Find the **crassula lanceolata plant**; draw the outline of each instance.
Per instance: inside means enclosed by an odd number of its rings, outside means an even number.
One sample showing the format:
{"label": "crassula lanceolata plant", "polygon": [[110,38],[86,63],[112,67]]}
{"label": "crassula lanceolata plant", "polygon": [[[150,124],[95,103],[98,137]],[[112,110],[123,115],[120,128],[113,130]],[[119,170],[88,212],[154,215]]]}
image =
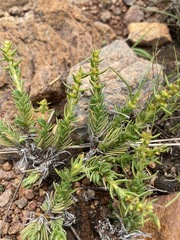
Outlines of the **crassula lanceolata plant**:
{"label": "crassula lanceolata plant", "polygon": [[[129,236],[133,233],[143,234],[137,231],[148,221],[152,221],[160,228],[160,223],[153,210],[153,202],[146,200],[152,193],[147,184],[152,177],[147,170],[149,164],[157,162],[159,154],[167,150],[166,146],[151,144],[153,137],[153,126],[161,111],[165,119],[174,112],[178,107],[180,87],[180,80],[170,84],[168,80],[165,87],[154,88],[154,93],[143,110],[133,115],[133,110],[138,109],[141,85],[134,95],[129,87],[129,97],[124,107],[118,109],[113,118],[109,115],[104,102],[103,88],[105,87],[100,80],[104,74],[99,70],[100,58],[100,51],[95,50],[89,60],[90,66],[89,72],[85,72],[81,67],[73,76],[74,82],[71,86],[67,86],[67,101],[64,107],[64,114],[62,119],[57,119],[53,124],[51,121],[53,110],[49,109],[48,103],[44,98],[39,104],[39,108],[35,109],[28,94],[24,89],[24,83],[21,78],[20,65],[20,60],[16,60],[15,56],[17,49],[13,50],[11,42],[5,41],[1,49],[2,57],[1,61],[5,62],[4,68],[8,71],[12,80],[12,96],[17,112],[12,126],[6,119],[0,120],[0,144],[5,150],[18,153],[20,157],[20,165],[26,173],[22,185],[27,188],[37,184],[42,185],[44,179],[48,178],[52,171],[59,177],[59,181],[54,181],[52,191],[46,193],[46,197],[41,207],[41,213],[33,213],[28,223],[21,232],[22,240],[34,240],[38,239],[45,240],[68,239],[64,226],[71,227],[76,220],[76,216],[71,213],[71,205],[75,204],[73,195],[75,194],[74,183],[86,177],[97,186],[105,188],[109,193],[109,197],[117,203],[111,208],[114,221],[110,222],[108,218],[100,220],[97,228],[102,239],[102,228],[111,228],[110,234],[114,234],[121,239]],[[75,144],[72,137],[72,133],[75,129],[74,124],[76,120],[75,111],[79,100],[85,90],[81,88],[82,80],[89,76],[91,97],[89,104],[89,114],[87,123],[89,136],[89,143],[83,152],[81,145],[77,146],[81,151],[78,156],[71,151]]]}

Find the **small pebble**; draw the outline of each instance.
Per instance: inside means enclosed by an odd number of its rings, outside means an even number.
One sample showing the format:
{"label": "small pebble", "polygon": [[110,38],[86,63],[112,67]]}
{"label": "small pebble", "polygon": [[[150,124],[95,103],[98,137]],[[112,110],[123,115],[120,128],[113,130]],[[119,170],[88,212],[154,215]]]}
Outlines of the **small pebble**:
{"label": "small pebble", "polygon": [[29,200],[32,200],[35,196],[32,189],[26,189],[24,193],[25,197]]}
{"label": "small pebble", "polygon": [[79,188],[80,187],[80,183],[79,182],[75,182],[74,185],[75,188]]}
{"label": "small pebble", "polygon": [[82,184],[88,186],[90,185],[90,180],[89,179],[85,177],[82,181]]}
{"label": "small pebble", "polygon": [[14,214],[17,214],[22,212],[20,208],[16,207],[14,210]]}
{"label": "small pebble", "polygon": [[99,201],[97,200],[95,200],[94,203],[95,206],[98,206],[99,205]]}
{"label": "small pebble", "polygon": [[110,22],[109,21],[111,18],[111,13],[107,10],[103,12],[102,12],[100,16],[100,20],[104,23]]}
{"label": "small pebble", "polygon": [[77,195],[80,195],[82,191],[80,190],[82,189],[77,189],[76,192]]}
{"label": "small pebble", "polygon": [[28,221],[29,216],[30,218],[30,211],[28,210],[23,210],[22,213],[23,215],[22,220],[23,224],[26,224]]}
{"label": "small pebble", "polygon": [[42,197],[46,194],[46,191],[42,188],[40,188],[39,191],[39,196]]}
{"label": "small pebble", "polygon": [[9,9],[9,14],[13,16],[19,16],[21,13],[21,9],[19,7],[15,6]]}
{"label": "small pebble", "polygon": [[[4,222],[1,234],[4,235],[6,235],[8,232],[9,227],[9,223],[8,222]],[[2,221],[1,219],[0,222],[0,226],[2,222]],[[4,237],[3,240],[5,240]],[[1,237],[0,240],[2,239]]]}
{"label": "small pebble", "polygon": [[12,197],[12,193],[13,194],[11,189],[6,189],[0,196],[0,207],[5,207],[10,201]]}
{"label": "small pebble", "polygon": [[154,183],[154,186],[159,189],[164,190],[168,192],[172,192],[175,191],[176,183],[176,179],[171,179],[167,178],[164,176],[160,176],[157,178],[156,179]]}
{"label": "small pebble", "polygon": [[12,217],[12,222],[14,223],[15,222],[19,222],[19,215],[17,214],[13,214]]}
{"label": "small pebble", "polygon": [[135,0],[124,0],[124,3],[128,6],[132,6],[135,2]]}
{"label": "small pebble", "polygon": [[44,201],[44,197],[37,196],[36,199],[38,203],[43,203]]}
{"label": "small pebble", "polygon": [[12,168],[12,164],[8,162],[5,162],[2,167],[3,170],[6,171],[10,171]]}
{"label": "small pebble", "polygon": [[14,222],[12,223],[11,224],[11,225],[8,231],[9,236],[10,235],[13,235],[19,233],[23,228],[24,227],[23,224],[22,224],[19,222]]}
{"label": "small pebble", "polygon": [[19,209],[23,209],[27,204],[28,202],[27,198],[23,197],[15,202],[17,206]]}
{"label": "small pebble", "polygon": [[36,207],[37,209],[37,204],[36,200],[32,200],[34,201],[29,202],[27,206],[27,209],[30,211],[35,211]]}
{"label": "small pebble", "polygon": [[90,208],[94,210],[95,208],[94,204],[91,204]]}
{"label": "small pebble", "polygon": [[12,182],[12,186],[15,188],[17,188],[19,185],[20,184],[20,180],[17,178]]}
{"label": "small pebble", "polygon": [[154,169],[156,168],[156,163],[152,162],[153,163],[148,164],[149,168]]}
{"label": "small pebble", "polygon": [[91,199],[95,198],[95,191],[91,189],[88,189],[86,193],[89,198]]}
{"label": "small pebble", "polygon": [[2,169],[0,169],[0,180],[10,180],[14,178],[15,178],[15,173],[12,171],[5,171]]}

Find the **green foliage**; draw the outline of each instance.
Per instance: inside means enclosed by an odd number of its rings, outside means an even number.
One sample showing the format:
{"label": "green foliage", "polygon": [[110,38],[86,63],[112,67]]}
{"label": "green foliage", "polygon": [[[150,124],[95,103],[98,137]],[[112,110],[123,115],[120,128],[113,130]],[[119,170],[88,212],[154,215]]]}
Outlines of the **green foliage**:
{"label": "green foliage", "polygon": [[27,227],[22,230],[21,235],[23,240],[33,240],[38,239],[43,240],[47,240],[49,239],[48,235],[49,235],[47,223],[47,220],[43,218],[45,217],[41,217],[37,219],[36,220],[36,221],[30,223]]}
{"label": "green foliage", "polygon": [[57,124],[55,130],[54,138],[53,147],[55,147],[62,150],[63,149],[70,145],[71,145],[72,141],[70,134],[72,133],[73,129],[72,124],[75,120],[75,116],[74,112],[81,92],[83,91],[80,87],[82,83],[82,79],[86,76],[82,69],[80,68],[77,74],[73,76],[74,81],[74,85],[70,86],[67,86],[68,90],[66,91],[67,97],[67,102],[64,108],[64,118],[60,120],[57,120]]}
{"label": "green foliage", "polygon": [[90,77],[90,83],[92,87],[91,90],[91,97],[89,105],[90,116],[89,117],[89,124],[90,132],[92,133],[92,137],[98,139],[103,133],[106,129],[108,125],[108,115],[104,102],[104,97],[102,93],[102,91],[104,87],[104,85],[100,83],[100,76],[105,71],[101,72],[100,73],[98,68],[101,61],[99,58],[100,51],[94,51],[92,55],[92,57],[90,61],[91,67],[89,75]]}
{"label": "green foliage", "polygon": [[4,120],[5,121],[0,120],[0,145],[7,147],[16,146],[18,147],[21,141],[22,142],[24,139],[24,137],[19,135],[17,130],[18,129],[14,128]]}
{"label": "green foliage", "polygon": [[12,51],[12,43],[8,41],[5,41],[3,46],[4,47],[0,49],[3,55],[3,57],[0,61],[5,61],[9,64],[6,67],[7,71],[8,70],[11,77],[12,78],[14,87],[12,91],[12,94],[16,108],[17,108],[18,114],[16,118],[15,123],[18,127],[23,129],[24,130],[28,130],[29,132],[34,131],[34,125],[33,116],[34,112],[32,104],[29,96],[23,89],[24,83],[21,79],[21,75],[19,65],[21,60],[17,61],[14,60],[14,54],[16,53],[16,49]]}
{"label": "green foliage", "polygon": [[62,239],[60,240],[64,240],[68,239],[66,237],[66,232],[63,228],[63,221],[62,219],[58,219],[53,221],[52,222],[50,226],[50,227],[52,231],[50,235],[50,240],[57,240]]}
{"label": "green foliage", "polygon": [[[143,110],[134,113],[139,107],[140,94],[144,83],[143,80],[134,94],[128,84],[116,71],[112,69],[126,85],[129,91],[129,98],[124,107],[117,109],[112,120],[105,106],[103,90],[105,86],[101,83],[100,78],[105,71],[99,71],[100,57],[100,51],[94,51],[90,60],[90,72],[84,72],[82,68],[73,76],[74,82],[71,86],[67,86],[67,102],[64,108],[64,115],[62,119],[56,119],[55,125],[50,122],[53,112],[48,106],[49,104],[44,98],[39,104],[39,109],[34,109],[29,96],[24,89],[24,84],[20,77],[19,61],[15,61],[14,57],[16,50],[12,50],[12,44],[6,41],[1,49],[3,57],[2,61],[6,61],[9,65],[5,67],[9,72],[13,82],[12,96],[17,110],[17,117],[12,125],[8,124],[6,120],[0,120],[0,144],[5,147],[14,147],[21,156],[23,161],[28,163],[29,169],[26,170],[27,175],[23,182],[23,187],[29,187],[35,184],[41,184],[43,180],[47,178],[53,169],[59,178],[59,181],[53,183],[53,190],[49,193],[47,193],[46,198],[41,206],[41,213],[35,213],[30,219],[29,224],[22,230],[21,235],[23,240],[33,239],[51,240],[60,239],[64,240],[67,239],[66,232],[63,226],[71,226],[75,221],[75,216],[68,211],[74,202],[73,195],[76,189],[73,188],[73,183],[79,181],[85,176],[96,185],[105,187],[108,191],[111,198],[116,200],[117,206],[114,210],[116,219],[119,223],[120,230],[119,234],[122,234],[122,222],[128,233],[132,232],[139,229],[149,220],[155,222],[159,228],[161,224],[153,211],[153,202],[146,200],[152,194],[147,185],[152,177],[148,172],[147,168],[150,163],[158,162],[158,155],[167,150],[165,146],[157,146],[149,147],[152,139],[158,137],[153,135],[153,127],[160,114],[162,119],[165,119],[172,114],[175,110],[179,108],[180,86],[180,80],[170,84],[166,78],[166,85],[158,87],[154,85],[154,94],[149,100]],[[81,95],[84,91],[81,87],[82,81],[85,77],[89,77],[90,84],[91,98],[89,104],[88,129],[90,142],[88,151],[82,152],[77,157],[77,152],[70,152],[71,147],[77,147],[81,148],[81,146],[70,146],[74,143],[71,135],[74,130],[74,122],[76,121],[75,112],[78,101]]]}
{"label": "green foliage", "polygon": [[145,36],[147,34],[143,34],[145,35],[141,35],[143,36],[141,37],[135,42],[131,48],[136,54],[136,55],[146,59],[151,60],[153,58],[151,54],[146,50],[142,48],[138,47],[137,47],[141,42]]}

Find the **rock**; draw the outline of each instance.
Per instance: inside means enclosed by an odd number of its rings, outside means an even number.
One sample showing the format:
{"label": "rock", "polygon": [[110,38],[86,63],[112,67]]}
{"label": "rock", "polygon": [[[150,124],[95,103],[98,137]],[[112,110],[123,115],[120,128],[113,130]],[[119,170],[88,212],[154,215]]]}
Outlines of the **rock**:
{"label": "rock", "polygon": [[[74,6],[67,3],[67,1],[51,0],[38,0],[40,1],[29,0],[29,3],[23,7],[21,7],[23,17],[5,16],[1,18],[0,25],[0,38],[2,43],[5,39],[10,39],[15,47],[18,47],[18,55],[22,57],[21,70],[21,76],[25,83],[25,88],[31,96],[33,103],[41,100],[46,97],[48,101],[54,104],[59,103],[64,97],[62,90],[62,81],[64,81],[70,67],[85,59],[91,52],[94,47],[98,48],[101,46],[102,40],[100,35],[96,29],[92,28],[92,24],[81,12],[81,10]],[[0,111],[2,116],[6,115],[8,119],[12,119],[15,112],[11,95],[11,91],[12,81],[6,72],[0,70]],[[27,3],[28,1],[19,0],[11,0],[1,3],[3,9],[10,9],[12,12],[12,7]],[[51,85],[51,82],[60,76],[59,80]]]}
{"label": "rock", "polygon": [[149,222],[147,223],[143,229],[143,231],[152,234],[152,238],[147,238],[145,239],[152,240],[161,240],[159,239],[166,240],[164,239],[171,240],[179,240],[180,238],[180,227],[179,229],[180,223],[180,197],[175,201],[168,207],[164,206],[169,203],[172,199],[173,200],[177,193],[173,193],[167,195],[159,196],[154,204],[154,210],[159,218],[161,223],[161,228],[159,231],[157,228],[153,223]]}
{"label": "rock", "polygon": [[[8,161],[9,162],[15,161],[19,160],[20,156],[16,153],[12,154],[13,153],[3,153],[5,154],[0,154],[0,163],[4,163]],[[9,109],[6,109],[5,111],[5,108],[3,112],[3,109],[1,113],[0,111],[0,119],[2,119],[3,114],[2,112],[6,113],[4,112],[7,111],[7,113]],[[1,88],[0,91],[0,109],[1,107],[1,95],[2,97],[3,95],[5,90],[2,91],[2,95],[1,94]],[[13,109],[10,109],[11,114],[13,113],[11,112],[15,112],[14,106]],[[0,146],[0,149],[2,149],[2,146]],[[11,103],[12,105],[14,104],[12,103]]]}
{"label": "rock", "polygon": [[25,197],[29,200],[33,199],[35,196],[33,190],[34,189],[26,189],[24,193]]}
{"label": "rock", "polygon": [[3,10],[7,10],[9,8],[16,6],[21,6],[26,4],[30,1],[28,0],[9,0],[5,1],[2,1],[1,4],[1,9]]}
{"label": "rock", "polygon": [[107,10],[103,12],[102,12],[100,16],[100,20],[104,23],[110,22],[109,21],[111,18],[111,13]]}
{"label": "rock", "polygon": [[139,45],[149,46],[153,46],[156,45],[160,46],[168,42],[171,42],[172,40],[169,31],[168,27],[164,24],[155,22],[151,23],[147,22],[144,22],[140,23],[130,23],[128,26],[129,35],[128,38],[134,43],[141,38],[142,38],[141,43],[140,41]]}
{"label": "rock", "polygon": [[29,211],[35,211],[35,210],[37,207],[37,201],[36,200],[32,200],[32,201],[28,203],[27,208]]}
{"label": "rock", "polygon": [[10,171],[12,168],[12,164],[8,162],[5,162],[2,167],[3,170],[6,171]]}
{"label": "rock", "polygon": [[21,214],[22,210],[17,207],[14,209],[14,215],[17,216],[19,214]]}
{"label": "rock", "polygon": [[21,12],[21,8],[20,8],[16,6],[13,7],[9,9],[9,14],[13,16],[20,16]]}
{"label": "rock", "polygon": [[15,203],[19,209],[23,209],[28,203],[28,202],[27,198],[23,197],[21,198],[15,202]]}
{"label": "rock", "polygon": [[31,84],[32,86],[30,94],[31,94],[31,98],[33,102],[37,102],[38,100],[38,96],[43,96],[43,98],[50,99],[52,99],[52,95],[53,97],[53,103],[57,103],[60,99],[59,98],[62,94],[61,88],[60,81],[56,81],[55,84],[51,85],[50,86],[50,82],[52,82],[52,67],[48,66],[40,66],[38,72],[34,77]]}
{"label": "rock", "polygon": [[135,0],[123,0],[126,5],[129,6],[133,5],[135,2]]}
{"label": "rock", "polygon": [[1,8],[0,11],[0,18],[5,16],[5,12],[4,11],[3,12]]}
{"label": "rock", "polygon": [[90,185],[90,181],[89,178],[85,177],[84,179],[83,177],[82,184],[85,185],[89,186]]}
{"label": "rock", "polygon": [[154,183],[154,187],[159,188],[157,189],[163,190],[169,192],[174,192],[177,184],[177,180],[174,178],[175,179],[169,178],[168,178],[165,176],[160,176],[156,178]]}
{"label": "rock", "polygon": [[115,6],[112,10],[115,16],[117,16],[121,15],[122,10],[120,9],[122,8],[118,7]]}
{"label": "rock", "polygon": [[15,178],[15,173],[13,171],[9,171],[7,172],[1,169],[0,170],[0,180],[10,180],[14,178]]}
{"label": "rock", "polygon": [[19,222],[14,222],[12,223],[11,224],[11,225],[8,231],[8,234],[11,235],[19,233],[24,227],[23,224],[22,224]]}
{"label": "rock", "polygon": [[89,0],[66,0],[69,2],[75,4],[84,4],[89,2]]}
{"label": "rock", "polygon": [[28,210],[23,210],[22,213],[23,213],[23,217],[22,220],[23,224],[26,224],[27,223],[30,216],[30,211]]}
{"label": "rock", "polygon": [[[2,220],[0,220],[0,229],[1,227],[2,222],[3,224],[2,230],[1,228],[0,230],[2,231],[1,234],[2,235],[6,235],[8,232],[9,227],[9,223],[8,222],[4,222],[4,224]],[[0,239],[1,240],[1,237]]]}
{"label": "rock", "polygon": [[13,182],[12,181],[11,186],[15,187],[13,188],[18,188],[19,185],[22,177],[22,175],[17,175]]}
{"label": "rock", "polygon": [[127,25],[133,22],[139,22],[143,20],[144,18],[144,13],[141,11],[139,6],[135,5],[133,6],[131,6],[126,13],[124,17],[124,23]]}
{"label": "rock", "polygon": [[[106,69],[110,67],[114,68],[128,83],[134,92],[137,88],[141,81],[144,76],[147,80],[142,91],[141,100],[141,107],[147,100],[147,96],[152,94],[152,80],[149,79],[158,77],[161,71],[162,67],[157,64],[152,65],[149,61],[138,58],[130,47],[122,40],[117,40],[112,43],[101,49],[101,59],[105,59],[100,63],[100,70]],[[101,77],[101,81],[106,85],[103,90],[105,97],[105,103],[109,112],[113,115],[115,104],[117,107],[121,107],[125,104],[129,94],[126,86],[113,71],[109,69]],[[76,113],[78,122],[77,126],[78,130],[76,134],[77,139],[82,139],[87,140],[85,134],[87,131],[87,126],[88,104],[91,95],[89,90],[82,95],[79,101]],[[90,70],[89,63],[81,63],[73,68],[72,68],[71,72],[76,72],[81,64],[81,67],[86,71]],[[82,89],[89,89],[90,87],[88,78],[83,79]],[[73,81],[72,75],[69,75],[67,79],[67,84],[71,84]]]}
{"label": "rock", "polygon": [[95,21],[97,22],[94,22],[94,26],[101,35],[105,37],[104,38],[103,40],[107,42],[105,43],[109,43],[116,38],[116,34],[114,30],[108,25],[100,22],[99,21]]}
{"label": "rock", "polygon": [[0,196],[0,207],[4,207],[8,204],[11,199],[13,193],[11,189],[6,189]]}

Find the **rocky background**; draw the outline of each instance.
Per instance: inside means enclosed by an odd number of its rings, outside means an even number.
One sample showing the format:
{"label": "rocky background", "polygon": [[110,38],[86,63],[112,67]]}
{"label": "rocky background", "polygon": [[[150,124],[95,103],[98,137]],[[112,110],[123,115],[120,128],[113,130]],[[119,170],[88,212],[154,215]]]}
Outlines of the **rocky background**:
{"label": "rocky background", "polygon": [[[43,0],[7,0],[0,3],[0,43],[7,39],[12,41],[14,46],[18,47],[18,54],[22,59],[21,67],[26,89],[29,93],[34,105],[45,97],[57,111],[61,114],[65,99],[63,81],[71,84],[72,78],[70,72],[76,71],[80,64],[86,69],[87,65],[86,61],[94,48],[98,49],[102,48],[101,56],[104,60],[101,65],[102,69],[112,66],[127,80],[132,88],[136,89],[143,76],[148,79],[142,94],[142,103],[146,101],[146,96],[151,95],[152,87],[151,80],[160,75],[162,81],[162,67],[159,63],[152,65],[146,60],[137,57],[128,44],[134,42],[141,36],[146,34],[141,44],[145,46],[161,46],[162,51],[169,46],[172,53],[172,43],[175,32],[170,34],[168,21],[163,25],[164,16],[144,9],[148,7],[152,7],[157,10],[169,9],[174,7],[167,1],[141,0]],[[19,233],[29,216],[31,211],[39,212],[47,187],[45,183],[41,188],[27,189],[20,189],[16,197],[1,231],[2,239],[20,239]],[[79,197],[79,203],[75,212],[79,212],[79,218],[75,227],[82,240],[99,239],[97,234],[92,229],[92,221],[90,212],[100,208],[100,216],[108,214],[108,198],[100,193],[92,200],[95,194],[93,190],[83,190],[77,193]],[[160,196],[155,205],[163,227],[160,232],[152,225],[147,225],[144,230],[154,235],[149,239],[160,240],[180,240],[180,231],[179,227],[180,217],[180,200],[175,201],[166,211],[165,204],[174,197],[175,193]],[[21,179],[22,175],[12,164],[14,156],[0,156],[0,182],[3,187],[0,197],[0,222],[1,224],[8,210],[9,203]],[[106,101],[109,111],[113,110],[115,103],[123,105],[127,97],[127,91],[124,85],[112,71],[107,71],[103,79],[106,84],[105,95]],[[0,68],[0,116],[12,120],[15,112],[11,97],[11,80],[6,72]],[[82,98],[78,107],[78,115],[83,130],[84,124],[87,113],[87,102],[89,98],[88,91]],[[85,179],[76,186],[89,187],[89,182]],[[72,233],[68,231],[68,240],[77,239]],[[90,196],[88,204],[83,201],[85,195]],[[84,88],[88,87],[88,81],[84,81]],[[174,192],[176,188],[172,186],[169,192]],[[84,137],[84,130],[80,132],[80,137]],[[179,6],[179,1],[172,1]],[[55,83],[51,84],[54,79],[58,79]],[[174,59],[170,64],[174,67]],[[149,32],[144,32],[147,28]]]}

